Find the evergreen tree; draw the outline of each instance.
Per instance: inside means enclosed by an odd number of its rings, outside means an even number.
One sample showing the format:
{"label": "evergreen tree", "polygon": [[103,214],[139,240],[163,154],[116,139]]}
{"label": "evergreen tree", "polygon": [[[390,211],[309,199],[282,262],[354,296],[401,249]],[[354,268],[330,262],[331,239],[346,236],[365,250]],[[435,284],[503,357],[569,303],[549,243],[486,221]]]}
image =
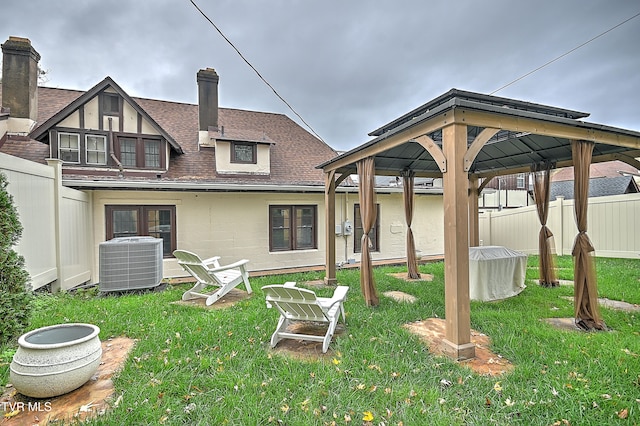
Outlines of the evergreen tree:
{"label": "evergreen tree", "polygon": [[7,188],[8,183],[5,175],[0,172],[0,318],[3,318],[0,330],[0,344],[3,344],[20,335],[28,325],[32,308],[33,296],[29,283],[30,278],[24,267],[24,258],[13,250],[13,246],[18,242],[22,234],[22,226],[19,220],[17,210],[13,203],[13,197],[8,193]]}

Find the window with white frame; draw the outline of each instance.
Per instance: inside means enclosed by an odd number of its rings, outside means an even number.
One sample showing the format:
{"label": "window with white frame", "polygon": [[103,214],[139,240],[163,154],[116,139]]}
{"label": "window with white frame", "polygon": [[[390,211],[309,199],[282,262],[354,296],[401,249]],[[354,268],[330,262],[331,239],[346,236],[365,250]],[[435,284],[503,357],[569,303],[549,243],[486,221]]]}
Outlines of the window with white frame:
{"label": "window with white frame", "polygon": [[525,179],[526,177],[524,173],[519,173],[518,175],[517,173],[516,185],[517,189],[524,189],[525,187]]}
{"label": "window with white frame", "polygon": [[106,165],[106,136],[100,135],[85,135],[86,159],[86,163],[94,165]]}
{"label": "window with white frame", "polygon": [[68,133],[58,133],[58,140],[59,158],[63,161],[69,163],[80,163],[80,138],[78,134]]}

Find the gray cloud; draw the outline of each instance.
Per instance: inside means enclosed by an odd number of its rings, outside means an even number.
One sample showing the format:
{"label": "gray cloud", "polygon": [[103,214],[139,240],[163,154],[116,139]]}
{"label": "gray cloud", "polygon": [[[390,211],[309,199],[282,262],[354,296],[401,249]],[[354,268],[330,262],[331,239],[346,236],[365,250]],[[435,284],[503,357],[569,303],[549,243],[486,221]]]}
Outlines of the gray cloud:
{"label": "gray cloud", "polygon": [[[515,2],[506,0],[402,1],[340,0],[311,1],[273,0],[266,2],[242,0],[208,2],[199,0],[198,4],[255,67],[329,144],[339,150],[352,148],[368,140],[368,132],[452,88],[489,93],[553,59],[639,12],[634,2],[604,2],[597,0]],[[130,2],[119,0],[89,0],[78,2],[52,2],[48,0],[4,0],[2,6],[4,40],[12,35],[28,37],[42,56],[41,65],[50,72],[48,86],[86,90],[109,75],[132,96],[196,103],[195,73],[202,67],[215,67],[220,76],[220,105],[226,107],[283,113],[299,121],[187,0]],[[589,121],[640,130],[640,16],[561,59],[495,94],[592,113]]]}

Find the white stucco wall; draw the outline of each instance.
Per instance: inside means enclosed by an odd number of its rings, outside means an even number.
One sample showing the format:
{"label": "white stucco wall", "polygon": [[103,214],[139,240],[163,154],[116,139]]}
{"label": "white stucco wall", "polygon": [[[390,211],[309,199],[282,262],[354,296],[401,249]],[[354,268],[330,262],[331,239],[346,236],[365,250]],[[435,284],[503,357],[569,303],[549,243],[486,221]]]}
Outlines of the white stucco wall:
{"label": "white stucco wall", "polygon": [[[100,269],[97,263],[100,242],[104,242],[106,233],[105,206],[113,204],[176,205],[177,247],[193,251],[204,257],[221,256],[222,263],[230,263],[243,258],[250,259],[249,267],[250,271],[310,266],[325,265],[325,214],[323,193],[236,193],[214,192],[95,191],[93,195],[95,240],[94,245],[96,278]],[[269,205],[317,205],[317,233],[318,249],[280,252],[269,252]],[[378,195],[381,212],[380,237],[381,251],[373,253],[373,259],[401,258],[405,256],[406,227],[401,193]],[[442,196],[417,195],[413,225],[416,248],[424,254],[441,254],[443,250]],[[347,217],[353,222],[353,203],[358,203],[357,192],[347,194],[341,193],[336,194],[336,223],[342,223]],[[360,254],[353,253],[353,235],[347,236],[336,236],[336,262],[346,261],[351,258],[359,261]],[[186,276],[173,259],[165,259],[164,264],[164,277]]]}

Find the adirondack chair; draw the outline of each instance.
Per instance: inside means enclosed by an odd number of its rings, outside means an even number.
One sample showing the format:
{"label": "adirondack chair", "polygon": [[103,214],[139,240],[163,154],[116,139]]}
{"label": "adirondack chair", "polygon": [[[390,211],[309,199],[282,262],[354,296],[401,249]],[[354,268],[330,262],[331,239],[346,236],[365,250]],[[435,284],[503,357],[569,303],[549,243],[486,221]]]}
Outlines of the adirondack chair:
{"label": "adirondack chair", "polygon": [[[245,259],[227,265],[221,266],[219,262],[220,257],[218,256],[203,260],[196,254],[184,250],[175,250],[173,253],[181,267],[192,275],[196,280],[196,284],[182,295],[182,300],[188,300],[200,298],[206,298],[205,304],[209,306],[224,296],[231,290],[243,282],[246,288],[247,293],[251,294],[252,292],[248,277],[249,277],[246,265],[249,261]],[[212,295],[202,292],[208,285],[219,287]]]}
{"label": "adirondack chair", "polygon": [[[283,285],[270,285],[262,287],[266,297],[267,308],[275,307],[281,313],[276,329],[271,338],[271,346],[275,347],[281,339],[298,339],[322,342],[322,352],[326,353],[341,314],[345,324],[344,303],[349,286],[337,286],[332,297],[328,298],[317,297],[313,291],[296,287],[294,282],[288,282]],[[299,321],[307,321],[327,323],[327,329],[324,336],[295,333],[288,329],[291,324]]]}

